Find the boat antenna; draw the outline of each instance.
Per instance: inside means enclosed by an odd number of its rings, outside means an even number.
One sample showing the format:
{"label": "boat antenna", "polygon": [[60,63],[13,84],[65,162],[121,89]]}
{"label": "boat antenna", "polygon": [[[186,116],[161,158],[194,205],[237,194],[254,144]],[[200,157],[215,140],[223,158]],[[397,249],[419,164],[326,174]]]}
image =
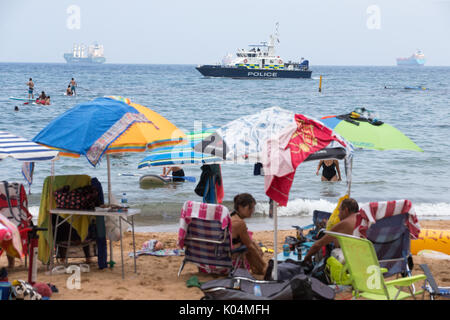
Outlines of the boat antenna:
{"label": "boat antenna", "polygon": [[279,34],[278,30],[279,26],[279,22],[276,22],[275,27],[275,36],[278,43],[280,43],[279,38]]}

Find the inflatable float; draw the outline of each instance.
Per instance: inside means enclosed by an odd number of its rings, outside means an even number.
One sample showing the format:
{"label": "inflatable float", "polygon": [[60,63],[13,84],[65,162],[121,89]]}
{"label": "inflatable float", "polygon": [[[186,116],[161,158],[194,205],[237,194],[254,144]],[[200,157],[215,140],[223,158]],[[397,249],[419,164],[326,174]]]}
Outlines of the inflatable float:
{"label": "inflatable float", "polygon": [[167,177],[162,177],[159,175],[150,174],[148,175],[144,175],[140,177],[139,182],[140,186],[142,189],[146,189],[154,187],[160,187],[170,182],[172,182],[172,179]]}
{"label": "inflatable float", "polygon": [[447,254],[450,254],[450,230],[422,229],[417,240],[411,240],[411,253],[416,256],[418,252],[422,250],[431,250]]}

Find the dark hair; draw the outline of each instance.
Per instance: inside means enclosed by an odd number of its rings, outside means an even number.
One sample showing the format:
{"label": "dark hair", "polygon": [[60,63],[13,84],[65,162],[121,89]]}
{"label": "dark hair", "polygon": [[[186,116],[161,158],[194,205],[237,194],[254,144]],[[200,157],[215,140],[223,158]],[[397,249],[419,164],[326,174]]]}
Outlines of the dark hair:
{"label": "dark hair", "polygon": [[355,213],[359,211],[359,206],[356,200],[352,198],[347,198],[349,199],[344,199],[341,204],[341,207],[344,207],[348,209],[350,213]]}
{"label": "dark hair", "polygon": [[251,205],[255,205],[256,203],[256,201],[253,196],[247,193],[241,193],[243,194],[239,194],[234,197],[234,210],[237,211],[239,207],[240,206],[245,207]]}
{"label": "dark hair", "polygon": [[74,78],[70,79],[73,80],[74,80]]}
{"label": "dark hair", "polygon": [[31,79],[33,78],[29,78],[29,81],[33,80]]}
{"label": "dark hair", "polygon": [[68,88],[70,88],[71,87],[69,83]]}

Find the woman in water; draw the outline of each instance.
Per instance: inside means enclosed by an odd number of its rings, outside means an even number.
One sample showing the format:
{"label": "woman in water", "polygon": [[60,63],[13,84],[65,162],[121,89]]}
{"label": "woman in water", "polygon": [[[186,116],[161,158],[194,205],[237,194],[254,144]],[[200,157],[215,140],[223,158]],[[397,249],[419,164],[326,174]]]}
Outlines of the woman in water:
{"label": "woman in water", "polygon": [[316,175],[319,175],[319,171],[321,167],[323,167],[321,180],[324,181],[341,181],[341,175],[339,167],[339,163],[338,160],[321,160],[319,163],[316,173]]}

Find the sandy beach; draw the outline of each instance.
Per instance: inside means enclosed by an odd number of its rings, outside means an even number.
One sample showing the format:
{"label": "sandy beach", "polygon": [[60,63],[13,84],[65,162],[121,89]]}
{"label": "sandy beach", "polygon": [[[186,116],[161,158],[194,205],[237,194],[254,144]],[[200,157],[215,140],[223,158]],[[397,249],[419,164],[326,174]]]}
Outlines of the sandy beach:
{"label": "sandy beach", "polygon": [[[180,277],[176,277],[183,257],[165,257],[141,256],[137,259],[137,273],[134,273],[133,259],[127,256],[132,250],[132,241],[131,232],[126,232],[124,239],[125,279],[123,280],[121,274],[120,249],[120,242],[115,242],[113,250],[114,259],[117,263],[113,269],[107,269],[99,270],[96,263],[91,264],[90,273],[81,273],[81,289],[68,289],[66,285],[69,274],[55,275],[45,275],[46,270],[44,266],[40,265],[38,273],[38,282],[55,284],[59,292],[52,295],[51,300],[198,300],[204,295],[199,288],[186,286],[186,281],[193,276],[198,276],[200,283],[216,278],[215,276],[198,273],[196,266],[188,263],[185,267]],[[448,272],[450,265],[450,261],[429,259],[414,255],[414,267],[413,274],[422,273],[418,264],[427,263],[439,286],[450,286],[450,276]],[[176,248],[177,233],[136,233],[136,245],[138,251],[144,242],[151,239],[157,239],[163,242],[166,248]],[[424,220],[419,222],[422,228],[429,228],[446,230],[450,229],[450,221],[442,220]],[[22,261],[17,260],[15,270],[9,272],[9,280],[20,279],[27,280],[27,272]],[[273,231],[268,231],[254,232],[254,240],[263,242],[268,248],[273,248]],[[279,232],[278,246],[280,251],[283,238],[289,235],[295,236],[295,230],[284,230]],[[7,266],[6,258],[4,254],[0,259],[0,266]],[[71,263],[82,263],[83,260],[70,259]],[[270,260],[272,253],[265,253],[265,259]]]}

